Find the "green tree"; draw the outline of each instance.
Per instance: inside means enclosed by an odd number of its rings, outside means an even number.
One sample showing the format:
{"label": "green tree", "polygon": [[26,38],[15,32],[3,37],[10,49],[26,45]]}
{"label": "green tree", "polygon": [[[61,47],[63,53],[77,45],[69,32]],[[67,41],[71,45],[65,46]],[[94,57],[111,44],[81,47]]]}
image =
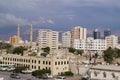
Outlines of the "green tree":
{"label": "green tree", "polygon": [[68,71],[64,72],[64,75],[67,76],[73,76],[74,74],[74,73],[70,71]]}
{"label": "green tree", "polygon": [[116,58],[120,58],[120,49],[115,48],[115,53],[116,55],[115,56]]}
{"label": "green tree", "polygon": [[46,73],[50,73],[51,75],[51,70],[47,70],[43,69],[41,70],[36,70],[32,72],[32,76],[35,76],[36,77]]}
{"label": "green tree", "polygon": [[13,49],[13,54],[19,54],[23,55],[23,52],[28,49],[24,48],[26,47],[20,46]]}
{"label": "green tree", "polygon": [[50,47],[45,47],[47,48],[42,48],[42,49],[44,52],[49,54],[50,52]]}
{"label": "green tree", "polygon": [[73,53],[77,50],[76,49],[71,47],[67,49],[69,50],[69,52]]}
{"label": "green tree", "polygon": [[114,56],[114,51],[110,46],[106,51],[105,50],[103,55],[104,61],[106,61],[108,63],[112,63]]}
{"label": "green tree", "polygon": [[5,49],[7,50],[7,54],[8,53],[12,52],[13,47],[10,43],[0,42],[0,50]]}
{"label": "green tree", "polygon": [[16,73],[21,73],[21,71],[26,69],[30,67],[22,66],[20,67],[16,67],[14,71]]}
{"label": "green tree", "polygon": [[82,50],[77,49],[74,54],[77,55],[81,54],[79,55],[83,56],[81,55],[85,52]]}
{"label": "green tree", "polygon": [[47,53],[44,52],[44,53],[39,54],[44,57],[45,57],[49,54]]}
{"label": "green tree", "polygon": [[96,60],[98,57],[99,56],[98,53],[96,53],[93,55],[94,61],[95,64],[96,62]]}

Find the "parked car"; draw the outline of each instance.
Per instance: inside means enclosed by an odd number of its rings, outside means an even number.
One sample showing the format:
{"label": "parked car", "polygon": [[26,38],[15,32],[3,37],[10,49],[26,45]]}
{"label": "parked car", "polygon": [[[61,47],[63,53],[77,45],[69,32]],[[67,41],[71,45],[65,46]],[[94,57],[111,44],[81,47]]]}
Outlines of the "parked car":
{"label": "parked car", "polygon": [[54,79],[57,80],[65,80],[67,79],[63,76],[58,76]]}
{"label": "parked car", "polygon": [[17,73],[13,73],[9,75],[11,76],[9,77],[13,78],[20,79],[20,77]]}
{"label": "parked car", "polygon": [[27,74],[32,73],[32,70],[30,69],[24,69],[26,70],[22,70],[21,72]]}
{"label": "parked car", "polygon": [[44,75],[49,79],[53,78],[53,76],[49,73],[45,73]]}
{"label": "parked car", "polygon": [[2,71],[6,71],[7,69],[7,67],[0,67],[1,72]]}
{"label": "parked car", "polygon": [[16,70],[15,69],[15,67],[9,67],[5,70],[10,71]]}

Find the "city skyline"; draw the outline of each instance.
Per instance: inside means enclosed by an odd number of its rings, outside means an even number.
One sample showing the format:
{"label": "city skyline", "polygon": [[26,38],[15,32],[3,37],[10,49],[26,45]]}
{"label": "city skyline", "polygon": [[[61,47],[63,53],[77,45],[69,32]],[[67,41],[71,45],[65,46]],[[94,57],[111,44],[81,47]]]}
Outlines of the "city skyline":
{"label": "city skyline", "polygon": [[77,26],[81,26],[88,29],[88,31],[92,31],[96,28],[97,28],[103,31],[103,29],[107,29],[107,28],[111,29],[114,34],[119,36],[118,34],[120,31],[120,22],[119,24],[120,18],[120,1],[118,0],[89,0],[83,0],[85,1],[79,0],[58,0],[60,1],[54,0],[16,0],[6,0],[2,1],[2,0],[0,2],[0,39],[7,39],[12,35],[16,34],[17,30],[17,24],[20,24],[21,29],[23,38],[25,37],[23,36],[29,35],[29,28],[30,24],[33,24],[33,28],[35,33],[38,29],[50,29],[58,31],[69,31],[72,27]]}

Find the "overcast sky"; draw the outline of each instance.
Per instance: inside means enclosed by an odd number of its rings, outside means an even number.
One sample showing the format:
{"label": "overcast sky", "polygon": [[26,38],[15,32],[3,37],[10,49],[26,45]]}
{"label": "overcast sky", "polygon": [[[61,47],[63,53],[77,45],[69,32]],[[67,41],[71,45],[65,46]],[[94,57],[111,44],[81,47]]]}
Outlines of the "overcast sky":
{"label": "overcast sky", "polygon": [[22,31],[22,35],[27,35],[29,31],[28,31],[30,23],[31,24],[33,24],[34,31],[45,28],[46,30],[46,28],[58,31],[67,31],[71,29],[72,27],[77,26],[81,26],[87,28],[89,32],[97,28],[101,30],[109,28],[111,29],[113,33],[118,35],[120,32],[120,0],[0,0],[0,39],[8,39],[9,36],[16,34],[17,26],[18,22],[21,26]]}

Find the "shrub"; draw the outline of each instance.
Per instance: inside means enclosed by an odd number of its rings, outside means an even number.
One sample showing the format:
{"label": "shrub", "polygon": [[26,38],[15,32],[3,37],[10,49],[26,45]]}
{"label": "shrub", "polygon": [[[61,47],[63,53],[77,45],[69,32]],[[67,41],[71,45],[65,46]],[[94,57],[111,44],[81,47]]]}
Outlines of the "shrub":
{"label": "shrub", "polygon": [[51,70],[47,70],[43,69],[41,70],[37,70],[32,72],[32,75],[36,77],[46,73],[50,73],[51,75]]}

